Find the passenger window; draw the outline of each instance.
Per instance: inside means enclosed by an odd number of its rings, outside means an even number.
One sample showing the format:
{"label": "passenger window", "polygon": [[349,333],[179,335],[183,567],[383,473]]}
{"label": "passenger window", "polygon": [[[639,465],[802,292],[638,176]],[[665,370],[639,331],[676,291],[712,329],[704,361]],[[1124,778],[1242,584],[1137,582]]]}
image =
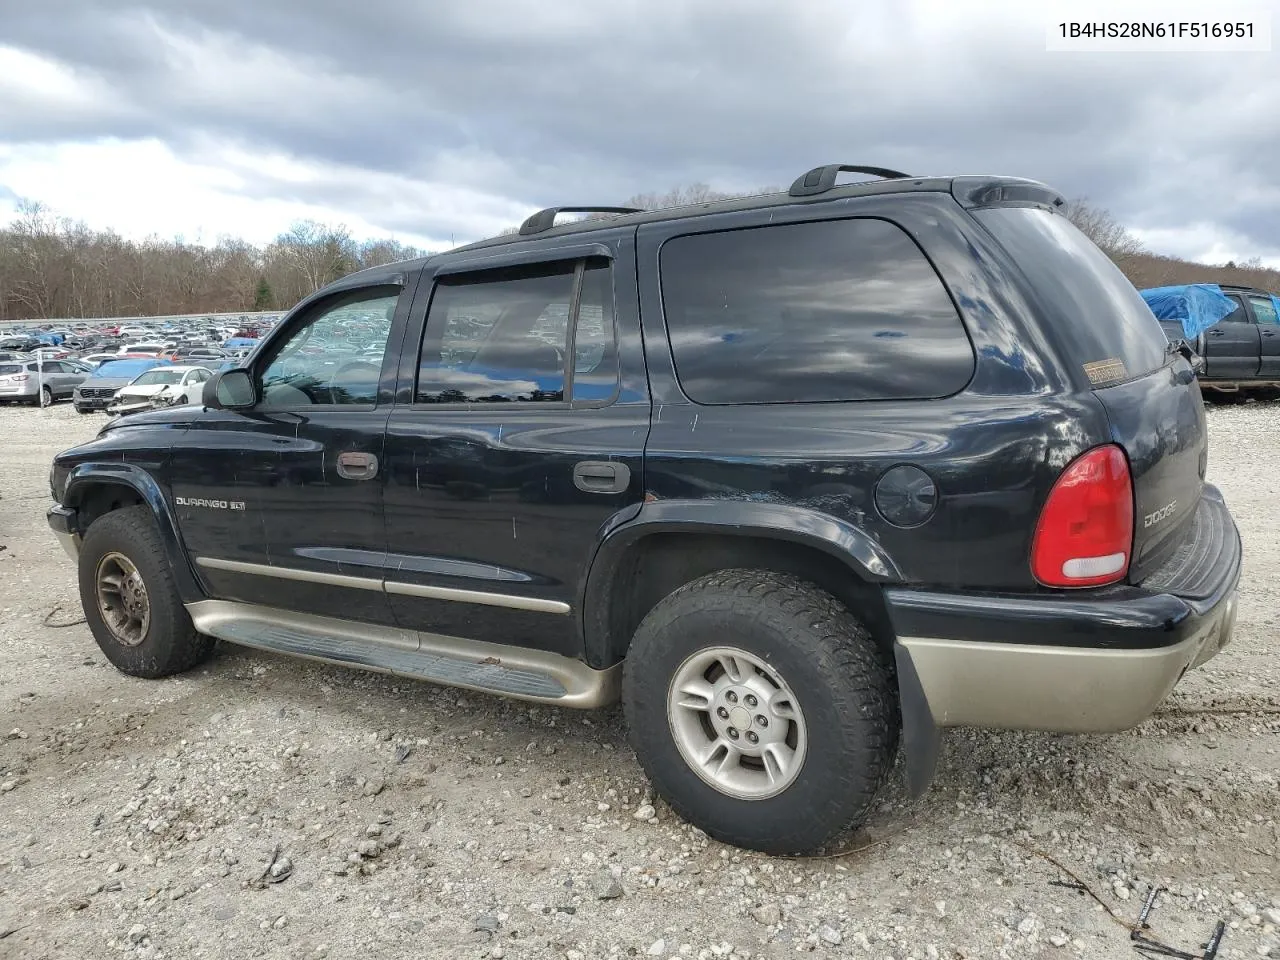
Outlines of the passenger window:
{"label": "passenger window", "polygon": [[416,400],[421,403],[557,402],[565,399],[564,370],[576,262],[486,271],[440,278],[431,302],[421,354]]}
{"label": "passenger window", "polygon": [[618,382],[618,359],[616,341],[611,268],[607,262],[590,262],[584,271],[578,319],[574,339],[574,372],[572,388],[572,400],[588,402],[608,400],[613,396]]}
{"label": "passenger window", "polygon": [[261,377],[261,406],[273,409],[312,405],[374,404],[377,399],[377,389],[391,324],[399,294],[380,287],[376,296],[364,291],[345,297],[321,311],[290,334],[263,371]]}
{"label": "passenger window", "polygon": [[1249,299],[1253,309],[1254,316],[1259,324],[1276,325],[1280,323],[1275,302],[1271,299],[1250,295]]}
{"label": "passenger window", "polygon": [[1222,318],[1219,322],[1235,322],[1248,323],[1248,316],[1244,309],[1243,301],[1239,296],[1233,295],[1228,295],[1228,297],[1235,305],[1233,311],[1229,314]]}
{"label": "passenger window", "polygon": [[931,398],[946,396],[963,388],[972,376],[975,358],[963,324],[938,275],[912,239],[896,225],[876,218],[783,225],[676,237],[662,245],[660,257],[662,297],[673,357],[682,389],[696,403],[719,404]]}

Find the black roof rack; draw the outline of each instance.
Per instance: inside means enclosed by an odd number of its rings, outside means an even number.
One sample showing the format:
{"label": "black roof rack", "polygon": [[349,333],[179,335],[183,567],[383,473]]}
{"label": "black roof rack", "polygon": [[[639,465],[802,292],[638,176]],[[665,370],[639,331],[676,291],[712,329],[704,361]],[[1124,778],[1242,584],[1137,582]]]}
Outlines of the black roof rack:
{"label": "black roof rack", "polygon": [[814,168],[795,180],[788,192],[794,197],[816,195],[827,192],[834,187],[837,175],[842,172],[863,173],[887,179],[911,179],[911,175],[882,167],[840,164],[831,164]]}
{"label": "black roof rack", "polygon": [[519,235],[526,236],[537,234],[549,230],[553,227],[556,216],[561,213],[608,213],[623,214],[644,212],[639,208],[614,206],[562,206],[543,209],[532,215],[525,220],[519,229]]}

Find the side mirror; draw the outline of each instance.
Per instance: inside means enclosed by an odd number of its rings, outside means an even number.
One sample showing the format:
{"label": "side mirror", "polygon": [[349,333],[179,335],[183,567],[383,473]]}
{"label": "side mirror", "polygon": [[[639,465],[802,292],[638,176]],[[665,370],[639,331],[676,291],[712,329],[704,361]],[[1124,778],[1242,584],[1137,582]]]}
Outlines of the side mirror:
{"label": "side mirror", "polygon": [[252,407],[257,399],[251,374],[247,369],[235,368],[218,373],[204,383],[202,397],[202,402],[205,407],[212,409],[242,409]]}

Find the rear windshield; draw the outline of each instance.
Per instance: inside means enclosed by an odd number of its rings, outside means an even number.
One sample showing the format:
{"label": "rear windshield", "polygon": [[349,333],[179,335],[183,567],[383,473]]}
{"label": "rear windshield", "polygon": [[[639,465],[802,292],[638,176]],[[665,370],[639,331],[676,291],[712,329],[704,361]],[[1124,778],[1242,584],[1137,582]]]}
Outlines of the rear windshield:
{"label": "rear windshield", "polygon": [[1061,215],[1030,207],[993,207],[974,211],[975,217],[993,233],[1033,284],[1039,299],[1057,329],[1057,337],[1094,386],[1103,386],[1148,374],[1164,365],[1167,355],[1167,340],[1156,318],[1130,281],[1094,243]]}
{"label": "rear windshield", "polygon": [[4,375],[20,373],[23,369],[22,365],[14,364],[0,364],[0,375]]}

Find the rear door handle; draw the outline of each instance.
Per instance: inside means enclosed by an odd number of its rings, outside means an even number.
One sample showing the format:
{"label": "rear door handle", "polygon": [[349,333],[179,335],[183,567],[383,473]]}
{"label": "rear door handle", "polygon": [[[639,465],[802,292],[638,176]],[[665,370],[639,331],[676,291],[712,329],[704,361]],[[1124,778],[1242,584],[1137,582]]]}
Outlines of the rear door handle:
{"label": "rear door handle", "polygon": [[363,480],[370,479],[376,476],[378,468],[378,458],[373,454],[355,451],[344,451],[337,456],[337,471],[340,477],[351,480]]}
{"label": "rear door handle", "polygon": [[630,470],[626,464],[609,461],[581,461],[574,466],[573,475],[575,486],[581,491],[590,493],[613,494],[626,491],[630,485]]}

